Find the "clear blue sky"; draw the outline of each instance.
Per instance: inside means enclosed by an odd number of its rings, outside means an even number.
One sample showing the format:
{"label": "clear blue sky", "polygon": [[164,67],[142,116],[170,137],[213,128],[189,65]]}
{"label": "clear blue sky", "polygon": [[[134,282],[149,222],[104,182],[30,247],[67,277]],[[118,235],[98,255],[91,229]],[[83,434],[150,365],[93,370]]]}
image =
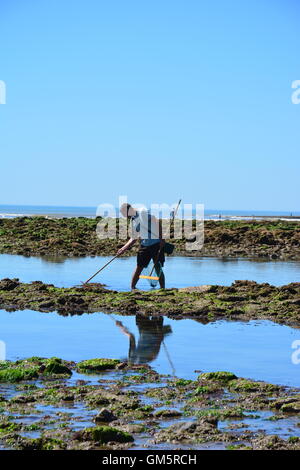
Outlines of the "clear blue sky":
{"label": "clear blue sky", "polygon": [[300,210],[299,182],[300,166],[300,106],[291,103],[291,82],[300,78],[299,2],[295,0],[214,0],[161,1],[41,0],[2,0],[0,6],[0,79],[5,81],[7,89],[6,105],[0,105],[0,204],[97,205],[104,202],[116,203],[120,194],[127,194],[132,202],[175,202],[180,195],[186,203],[204,203],[207,209]]}

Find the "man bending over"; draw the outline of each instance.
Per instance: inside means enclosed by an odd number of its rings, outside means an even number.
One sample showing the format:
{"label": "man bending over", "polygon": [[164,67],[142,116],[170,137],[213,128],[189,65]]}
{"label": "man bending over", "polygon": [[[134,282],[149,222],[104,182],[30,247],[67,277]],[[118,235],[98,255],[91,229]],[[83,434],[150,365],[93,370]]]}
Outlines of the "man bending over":
{"label": "man bending over", "polygon": [[[164,254],[164,249],[165,241],[162,237],[162,231],[159,223],[155,216],[145,209],[137,210],[127,203],[123,203],[120,209],[121,214],[131,220],[132,224],[132,236],[124,246],[118,250],[117,254],[120,255],[131,248],[135,243],[138,238],[140,241],[140,246],[137,255],[137,265],[132,277],[131,284],[131,289],[134,290],[139,279],[139,277],[143,269],[148,266],[149,262],[153,260],[156,265],[159,261],[163,267],[165,259]],[[165,278],[162,272],[159,278],[160,287],[165,289]]]}

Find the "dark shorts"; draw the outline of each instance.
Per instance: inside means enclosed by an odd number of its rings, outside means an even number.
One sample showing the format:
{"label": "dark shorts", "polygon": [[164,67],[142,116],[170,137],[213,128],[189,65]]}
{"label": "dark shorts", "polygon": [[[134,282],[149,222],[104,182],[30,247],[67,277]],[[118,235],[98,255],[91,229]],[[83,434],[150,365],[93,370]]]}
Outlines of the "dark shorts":
{"label": "dark shorts", "polygon": [[164,251],[163,247],[161,250],[159,256],[159,258],[157,259],[160,247],[160,243],[158,243],[148,246],[142,246],[141,244],[137,254],[137,265],[144,268],[148,265],[151,260],[151,258],[154,262],[159,261],[163,267],[165,260]]}

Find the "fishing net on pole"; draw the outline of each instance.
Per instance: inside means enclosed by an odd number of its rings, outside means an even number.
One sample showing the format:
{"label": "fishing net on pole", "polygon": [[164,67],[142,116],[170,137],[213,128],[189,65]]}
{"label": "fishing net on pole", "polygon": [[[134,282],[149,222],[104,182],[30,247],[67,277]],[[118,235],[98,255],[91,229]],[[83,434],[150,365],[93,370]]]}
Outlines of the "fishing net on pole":
{"label": "fishing net on pole", "polygon": [[148,265],[148,266],[144,268],[140,276],[140,279],[145,279],[149,282],[150,286],[154,288],[158,285],[160,276],[163,272],[162,266],[160,262],[156,262],[155,268],[153,260],[151,260]]}

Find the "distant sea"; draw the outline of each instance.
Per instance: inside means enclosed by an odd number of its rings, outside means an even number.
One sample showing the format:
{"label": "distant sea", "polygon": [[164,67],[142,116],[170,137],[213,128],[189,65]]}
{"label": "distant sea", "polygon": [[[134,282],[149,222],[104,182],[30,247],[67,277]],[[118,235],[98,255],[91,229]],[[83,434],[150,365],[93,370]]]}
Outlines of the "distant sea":
{"label": "distant sea", "polygon": [[[44,216],[50,218],[58,218],[83,217],[92,218],[96,217],[97,208],[95,207],[58,206],[20,205],[0,205],[0,218],[12,218],[24,216]],[[226,219],[233,220],[258,218],[279,218],[296,220],[300,220],[300,211],[290,212],[292,211],[272,211],[240,210],[205,209],[204,216],[205,220],[222,220]],[[191,214],[185,214],[185,217],[191,218]],[[192,218],[196,215],[192,212]],[[116,214],[118,214],[118,210],[116,208]],[[180,217],[180,210],[178,214]]]}

